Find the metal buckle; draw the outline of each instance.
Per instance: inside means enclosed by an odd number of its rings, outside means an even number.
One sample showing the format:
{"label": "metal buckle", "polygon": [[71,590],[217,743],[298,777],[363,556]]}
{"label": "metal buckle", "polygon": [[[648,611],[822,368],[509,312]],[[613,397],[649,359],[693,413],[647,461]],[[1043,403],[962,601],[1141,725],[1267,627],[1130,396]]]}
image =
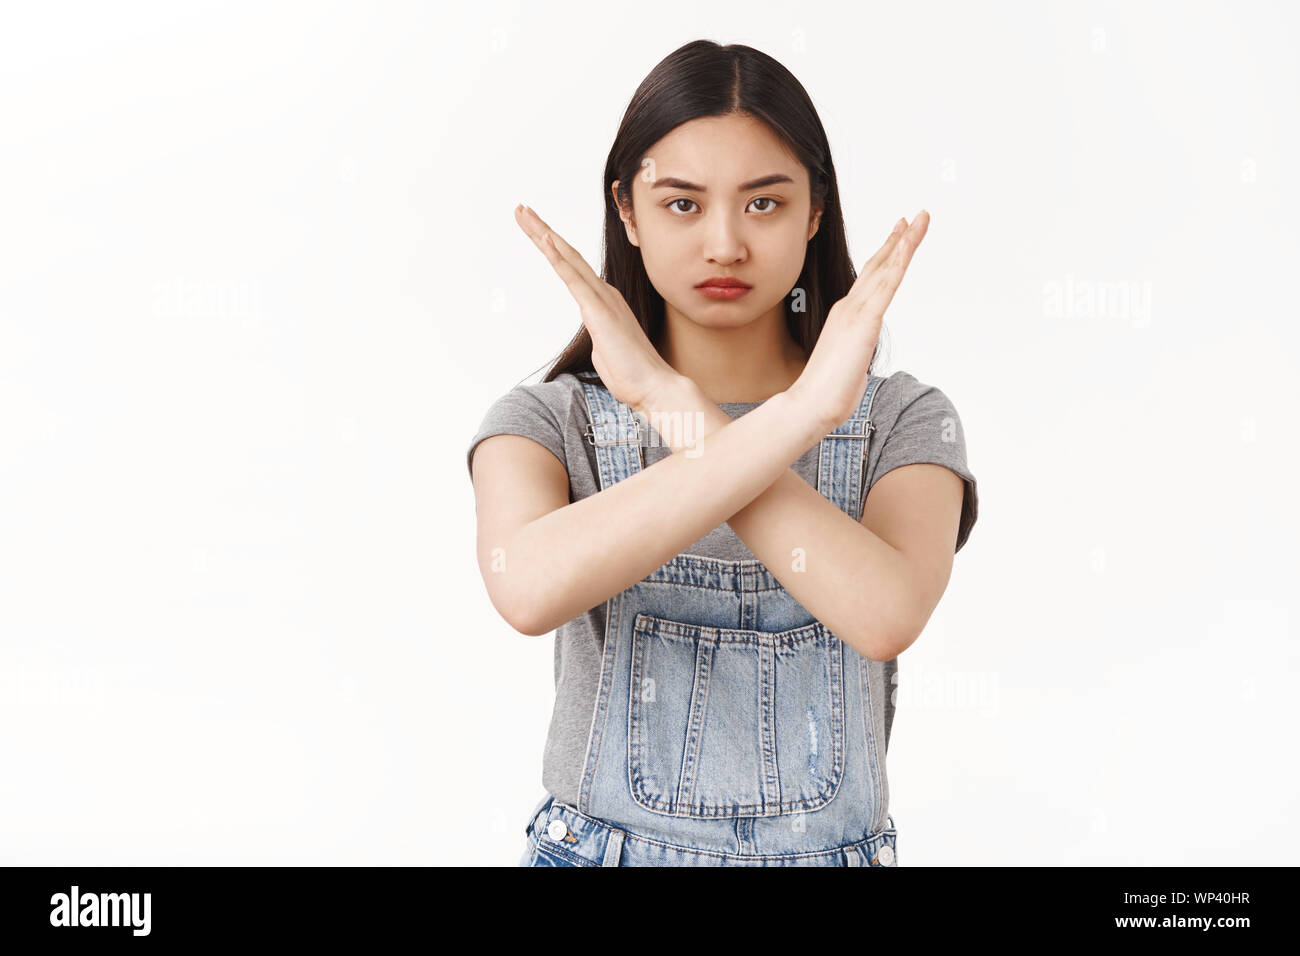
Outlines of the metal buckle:
{"label": "metal buckle", "polygon": [[[594,429],[595,423],[590,422],[585,425],[584,432],[587,440],[594,446],[599,446],[623,444],[635,444],[639,446],[641,443],[641,426],[639,421],[634,420],[630,423],[636,427],[636,439],[624,439],[612,441],[596,441],[594,434]],[[628,424],[627,422],[615,422],[603,424]]]}
{"label": "metal buckle", "polygon": [[869,437],[871,433],[876,429],[872,421],[868,419],[866,425],[863,435],[830,433],[825,436],[827,438],[852,439],[863,439]]}

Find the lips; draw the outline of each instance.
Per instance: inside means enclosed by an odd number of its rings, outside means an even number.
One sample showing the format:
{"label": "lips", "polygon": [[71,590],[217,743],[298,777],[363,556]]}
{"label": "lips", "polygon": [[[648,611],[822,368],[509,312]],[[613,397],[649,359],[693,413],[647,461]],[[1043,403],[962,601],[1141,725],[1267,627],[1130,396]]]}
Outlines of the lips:
{"label": "lips", "polygon": [[714,287],[718,288],[752,288],[749,284],[735,278],[727,277],[717,277],[705,280],[695,287],[700,288]]}

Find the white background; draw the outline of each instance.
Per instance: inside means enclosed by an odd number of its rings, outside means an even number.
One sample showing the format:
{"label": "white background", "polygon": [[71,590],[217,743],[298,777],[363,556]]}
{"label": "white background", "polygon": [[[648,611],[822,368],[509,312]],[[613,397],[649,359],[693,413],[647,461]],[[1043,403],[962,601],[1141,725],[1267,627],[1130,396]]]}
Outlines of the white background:
{"label": "white background", "polygon": [[[0,852],[3,864],[353,863],[514,865],[540,788],[541,758],[553,695],[552,639],[515,633],[491,607],[474,558],[474,503],[464,452],[489,404],[519,381],[535,381],[580,324],[575,303],[511,214],[527,201],[595,264],[599,251],[604,161],[629,96],[661,57],[696,37],[753,45],[782,61],[808,89],[831,139],[854,259],[861,263],[898,218],[928,208],[933,223],[886,318],[881,373],[904,369],[945,391],[961,412],[981,515],[927,631],[904,655],[888,766],[900,864],[1286,864],[1297,855],[1296,418],[1297,105],[1296,8],[1282,3],[720,4],[310,3],[6,4],[0,28]],[[1089,298],[1116,288],[1139,293],[1130,303]]]}

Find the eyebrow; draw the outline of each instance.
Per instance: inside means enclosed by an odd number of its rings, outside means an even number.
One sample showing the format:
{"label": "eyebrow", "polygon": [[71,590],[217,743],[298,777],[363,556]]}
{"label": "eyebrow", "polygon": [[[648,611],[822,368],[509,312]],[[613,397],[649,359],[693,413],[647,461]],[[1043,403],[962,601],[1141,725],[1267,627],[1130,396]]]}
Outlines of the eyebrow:
{"label": "eyebrow", "polygon": [[[673,177],[666,177],[655,181],[650,189],[670,188],[707,193],[706,187]],[[783,174],[772,174],[740,185],[736,191],[742,192],[780,183],[794,183],[793,178]]]}

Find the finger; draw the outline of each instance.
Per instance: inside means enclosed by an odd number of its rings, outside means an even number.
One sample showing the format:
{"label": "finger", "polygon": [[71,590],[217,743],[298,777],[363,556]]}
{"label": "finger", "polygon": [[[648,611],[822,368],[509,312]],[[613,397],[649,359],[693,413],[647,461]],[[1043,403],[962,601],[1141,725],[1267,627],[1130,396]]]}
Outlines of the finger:
{"label": "finger", "polygon": [[908,227],[906,218],[901,218],[883,244],[864,265],[860,275],[868,273],[886,259],[894,247],[900,235]]}
{"label": "finger", "polygon": [[545,237],[552,231],[526,206],[521,204],[515,209],[516,220],[528,236],[543,253],[547,253],[547,248],[544,242]]}
{"label": "finger", "polygon": [[864,265],[844,298],[851,302],[860,304],[871,292],[877,281],[876,273],[883,263],[887,262],[895,249],[901,236],[907,231],[907,218],[901,218],[895,225],[893,230],[879,249]]}
{"label": "finger", "polygon": [[562,240],[527,206],[520,204],[515,208],[516,220],[547,258],[554,266],[557,255],[560,260],[568,260],[559,247]]}
{"label": "finger", "polygon": [[546,233],[537,243],[582,310],[585,325],[587,316],[599,314],[605,307],[605,303],[591,285],[560,253],[552,241],[554,234]]}
{"label": "finger", "polygon": [[598,293],[603,285],[602,281],[577,250],[572,247],[529,207],[523,206],[520,212],[523,217],[521,224],[530,235],[540,242],[542,236],[549,233],[553,242],[553,246],[564,260],[568,262]]}
{"label": "finger", "polygon": [[[906,224],[906,219],[901,219],[885,243],[865,266],[844,298],[853,304],[862,308],[884,279],[887,272],[901,263],[904,271],[916,247],[928,228],[929,218],[928,212],[922,210],[906,228],[899,229],[899,225]],[[901,272],[895,278],[901,282]]]}
{"label": "finger", "polygon": [[904,232],[903,236],[913,249],[919,244],[927,232],[930,221],[930,216],[927,210],[922,209],[914,218],[912,222]]}
{"label": "finger", "polygon": [[906,270],[916,249],[928,230],[930,218],[928,212],[922,210],[914,219],[911,225],[898,236],[893,250],[890,257],[890,269],[899,269],[898,276],[901,282],[902,272]]}
{"label": "finger", "polygon": [[923,209],[914,220],[911,226],[898,237],[893,251],[884,267],[878,271],[879,281],[862,301],[862,308],[882,313],[889,306],[919,243],[928,230],[929,216]]}

